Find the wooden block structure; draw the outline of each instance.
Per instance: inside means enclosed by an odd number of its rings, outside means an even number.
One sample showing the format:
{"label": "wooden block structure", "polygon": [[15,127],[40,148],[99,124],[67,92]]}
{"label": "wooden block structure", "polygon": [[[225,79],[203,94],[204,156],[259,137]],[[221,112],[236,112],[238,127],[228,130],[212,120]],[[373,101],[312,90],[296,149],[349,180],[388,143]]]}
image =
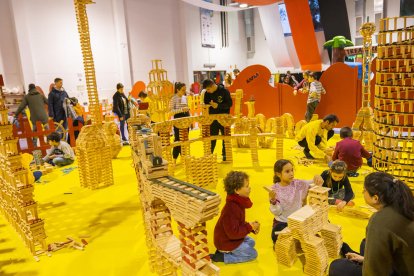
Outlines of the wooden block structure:
{"label": "wooden block structure", "polygon": [[23,167],[21,157],[17,150],[17,139],[13,137],[12,125],[9,122],[7,117],[8,111],[4,103],[2,87],[0,85],[0,184],[0,207],[1,211],[5,217],[18,233],[32,254],[36,256],[47,251],[46,240],[46,234],[44,228],[44,221],[38,217],[37,204],[34,198],[34,194],[33,178],[28,177],[32,172]]}
{"label": "wooden block structure", "polygon": [[299,245],[303,251],[305,256],[304,273],[310,275],[325,275],[328,268],[328,257],[334,258],[338,257],[342,244],[341,227],[328,223],[328,194],[329,188],[319,187],[315,186],[309,190],[308,197],[309,205],[306,205],[288,217],[288,227],[281,232],[276,243],[275,250],[278,262],[288,266],[292,266],[297,256]]}
{"label": "wooden block structure", "polygon": [[375,170],[387,172],[404,181],[414,190],[414,146],[413,142],[414,130],[414,16],[381,19],[378,37],[378,48],[376,82],[375,91],[374,108],[374,129],[375,135],[373,157],[373,166]]}
{"label": "wooden block structure", "polygon": [[111,144],[109,139],[114,139],[106,134],[103,129],[102,118],[97,89],[94,62],[91,48],[88,19],[85,5],[95,3],[91,0],[74,0],[78,29],[81,45],[85,75],[86,84],[88,93],[89,107],[92,125],[83,127],[77,140],[76,154],[78,161],[80,182],[82,187],[94,189],[108,186],[113,184],[113,175],[111,158],[114,153],[113,151],[111,155]]}
{"label": "wooden block structure", "polygon": [[187,182],[192,183],[200,187],[206,188],[215,189],[217,184],[218,178],[218,172],[217,157],[214,153],[206,156],[200,157],[187,156],[185,159],[185,167]]}
{"label": "wooden block structure", "polygon": [[[173,178],[168,175],[167,161],[163,159],[162,164],[155,166],[150,160],[151,156],[161,155],[163,151],[161,138],[154,133],[143,132],[130,123],[130,129],[136,133],[132,133],[134,140],[131,144],[137,176],[145,225],[146,238],[151,267],[154,272],[160,275],[176,275],[178,267],[184,275],[219,275],[219,270],[210,260],[207,242],[206,221],[211,219],[219,213],[220,196],[198,186]],[[171,225],[172,218],[178,222],[178,238],[174,234]]]}
{"label": "wooden block structure", "polygon": [[103,129],[106,139],[105,139],[109,145],[112,158],[116,158],[121,150],[122,149],[121,140],[120,136],[117,133],[118,127],[114,121],[110,121],[112,122],[104,122],[103,125]]}

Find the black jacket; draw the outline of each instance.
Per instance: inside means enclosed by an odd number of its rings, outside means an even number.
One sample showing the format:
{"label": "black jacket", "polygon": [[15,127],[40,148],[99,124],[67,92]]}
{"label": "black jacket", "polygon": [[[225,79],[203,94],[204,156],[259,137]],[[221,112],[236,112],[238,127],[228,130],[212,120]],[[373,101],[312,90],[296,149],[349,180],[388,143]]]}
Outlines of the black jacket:
{"label": "black jacket", "polygon": [[[127,97],[126,97],[124,93],[121,93],[117,91],[113,96],[113,110],[111,110],[119,116],[117,117],[124,117],[125,113],[124,111],[126,108],[126,113],[129,114],[129,101]],[[124,105],[124,101],[121,99],[124,98],[126,102],[126,106]]]}
{"label": "black jacket", "polygon": [[218,103],[218,107],[216,108],[210,107],[209,110],[209,114],[228,114],[230,113],[230,109],[232,105],[232,100],[230,94],[230,92],[226,89],[225,89],[223,85],[219,84],[216,91],[212,93],[205,92],[204,95],[204,104],[210,104],[211,99],[214,103]]}
{"label": "black jacket", "polygon": [[49,117],[52,117],[55,122],[59,122],[62,120],[66,120],[66,116],[65,111],[63,107],[63,103],[66,98],[68,98],[68,95],[66,91],[60,91],[55,88],[54,87],[50,93],[49,92],[48,99],[48,103]]}

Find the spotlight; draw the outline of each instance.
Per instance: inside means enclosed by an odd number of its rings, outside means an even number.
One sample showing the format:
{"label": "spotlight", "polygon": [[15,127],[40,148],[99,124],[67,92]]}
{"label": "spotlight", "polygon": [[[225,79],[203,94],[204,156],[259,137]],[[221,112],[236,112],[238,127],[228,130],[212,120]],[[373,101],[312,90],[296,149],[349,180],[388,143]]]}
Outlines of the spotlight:
{"label": "spotlight", "polygon": [[242,3],[244,4],[240,4],[239,7],[242,8],[247,8],[248,6],[248,4]]}

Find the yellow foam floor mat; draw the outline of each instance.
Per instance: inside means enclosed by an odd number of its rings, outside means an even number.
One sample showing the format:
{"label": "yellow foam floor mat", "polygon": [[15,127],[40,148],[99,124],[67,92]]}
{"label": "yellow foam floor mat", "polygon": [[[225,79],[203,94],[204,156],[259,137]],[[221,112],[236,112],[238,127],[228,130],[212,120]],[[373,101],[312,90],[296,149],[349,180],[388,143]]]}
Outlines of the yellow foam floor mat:
{"label": "yellow foam floor mat", "polygon": [[[64,248],[54,253],[49,257],[44,255],[36,262],[15,231],[8,223],[4,216],[0,214],[0,275],[140,275],[152,275],[148,263],[142,214],[140,208],[136,179],[130,156],[130,146],[124,146],[117,159],[113,159],[114,185],[106,188],[93,191],[80,187],[77,163],[67,168],[56,169],[51,173],[41,178],[41,182],[35,184],[35,198],[38,203],[39,215],[44,220],[48,243],[65,241],[69,236],[78,240],[83,238],[89,243],[83,251],[71,248]],[[222,179],[231,170],[241,170],[250,174],[251,196],[253,207],[247,211],[246,217],[247,221],[258,220],[261,224],[261,232],[257,235],[253,235],[259,255],[257,260],[248,263],[228,265],[218,262],[222,275],[303,275],[303,266],[299,258],[291,268],[278,264],[273,250],[270,235],[273,217],[269,210],[268,195],[263,186],[272,184],[273,170],[276,154],[274,149],[259,149],[260,166],[253,168],[249,149],[233,148],[234,160],[233,164],[219,162],[219,180],[215,191],[221,195],[223,207],[225,196]],[[365,235],[365,230],[368,220],[342,215],[331,209],[328,217],[332,223],[342,225],[343,239],[358,251],[360,241]],[[328,168],[325,163],[316,163],[309,166],[295,165],[295,178],[308,179]],[[355,193],[355,201],[357,205],[366,205],[362,195],[363,175],[369,172],[368,166],[363,166],[358,177],[350,179]],[[296,156],[300,157],[304,154],[295,148],[296,144],[294,140],[284,139],[284,156],[297,163]],[[218,216],[207,223],[209,247],[211,252],[215,251],[213,240],[213,229]],[[193,155],[202,156],[202,143],[194,143],[191,149]],[[179,160],[175,177],[185,179],[183,164]],[[221,153],[221,142],[219,141],[216,148],[217,153]],[[333,145],[339,138],[335,136],[328,144]],[[197,135],[197,131],[190,135]]]}

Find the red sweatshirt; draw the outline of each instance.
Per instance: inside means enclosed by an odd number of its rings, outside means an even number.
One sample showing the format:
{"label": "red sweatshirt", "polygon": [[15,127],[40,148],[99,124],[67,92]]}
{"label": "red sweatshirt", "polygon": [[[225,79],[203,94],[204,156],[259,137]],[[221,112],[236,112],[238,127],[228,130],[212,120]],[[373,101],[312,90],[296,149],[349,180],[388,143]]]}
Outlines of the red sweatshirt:
{"label": "red sweatshirt", "polygon": [[367,158],[371,157],[370,153],[365,150],[358,140],[355,140],[349,137],[337,142],[334,153],[332,158],[334,161],[338,159],[344,161],[347,165],[348,171],[355,171],[362,166],[362,157]]}
{"label": "red sweatshirt", "polygon": [[242,197],[236,194],[230,194],[232,195],[227,195],[225,207],[222,210],[219,220],[218,220],[214,230],[214,243],[217,249],[221,251],[231,251],[235,249],[243,242],[245,237],[252,231],[251,225],[245,221],[245,209],[250,208],[253,204],[250,199],[251,198]]}

